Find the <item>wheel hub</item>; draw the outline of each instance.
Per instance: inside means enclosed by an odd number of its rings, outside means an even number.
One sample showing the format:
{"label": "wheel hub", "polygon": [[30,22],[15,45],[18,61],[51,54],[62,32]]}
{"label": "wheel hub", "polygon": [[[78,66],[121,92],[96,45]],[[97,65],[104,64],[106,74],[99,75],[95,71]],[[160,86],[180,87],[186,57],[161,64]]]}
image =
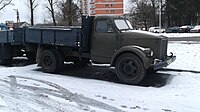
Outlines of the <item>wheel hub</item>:
{"label": "wheel hub", "polygon": [[45,56],[44,63],[44,64],[46,67],[50,67],[52,63],[52,61],[50,57],[49,56]]}
{"label": "wheel hub", "polygon": [[125,75],[125,76],[130,77],[134,77],[136,75],[137,69],[135,65],[132,61],[128,60],[130,61],[124,61],[124,63],[122,65],[122,70]]}

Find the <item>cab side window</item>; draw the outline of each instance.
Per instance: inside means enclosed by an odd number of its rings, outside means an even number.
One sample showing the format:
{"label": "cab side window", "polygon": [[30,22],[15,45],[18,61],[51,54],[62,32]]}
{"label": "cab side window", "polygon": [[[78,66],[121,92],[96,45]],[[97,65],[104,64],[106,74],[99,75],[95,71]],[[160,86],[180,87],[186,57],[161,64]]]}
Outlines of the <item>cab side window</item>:
{"label": "cab side window", "polygon": [[106,20],[99,20],[98,22],[97,20],[96,27],[96,32],[99,33],[108,33],[113,32],[112,26],[108,24],[107,24]]}

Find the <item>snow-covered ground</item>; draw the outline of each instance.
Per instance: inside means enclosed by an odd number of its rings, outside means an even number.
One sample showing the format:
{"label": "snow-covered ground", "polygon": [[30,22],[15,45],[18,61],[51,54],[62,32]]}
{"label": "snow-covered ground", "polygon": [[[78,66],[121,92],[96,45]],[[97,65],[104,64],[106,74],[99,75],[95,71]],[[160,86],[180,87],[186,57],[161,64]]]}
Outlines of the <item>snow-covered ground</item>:
{"label": "snow-covered ground", "polygon": [[177,57],[177,60],[164,70],[160,71],[156,74],[152,74],[148,79],[139,85],[129,85],[121,84],[111,76],[115,75],[110,68],[106,66],[94,66],[82,68],[71,66],[73,65],[67,65],[64,71],[59,74],[52,74],[44,73],[34,64],[25,66],[9,67],[0,66],[0,112],[110,112],[108,111],[115,112],[199,112],[200,108],[200,56],[200,44],[189,44],[186,42],[169,42],[169,51],[174,52]]}

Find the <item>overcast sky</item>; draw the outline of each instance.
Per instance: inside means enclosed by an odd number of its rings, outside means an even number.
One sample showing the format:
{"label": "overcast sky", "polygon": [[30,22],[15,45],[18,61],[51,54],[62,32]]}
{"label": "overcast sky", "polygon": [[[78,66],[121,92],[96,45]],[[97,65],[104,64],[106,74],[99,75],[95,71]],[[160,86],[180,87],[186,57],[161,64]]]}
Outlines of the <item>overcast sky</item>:
{"label": "overcast sky", "polygon": [[[20,22],[24,22],[25,21],[30,22],[29,19],[30,21],[29,16],[29,10],[27,6],[27,0],[13,0],[13,2],[12,2],[14,5],[7,6],[7,7],[0,11],[0,22],[3,23],[7,20],[10,21],[15,21],[15,22],[17,21],[17,17],[16,12],[14,9],[18,9],[20,17]],[[39,8],[37,9],[36,18],[35,18],[37,23],[42,23],[44,21],[42,21],[44,17],[45,12],[44,10],[44,6],[39,5]],[[42,22],[40,22],[41,20]]]}
{"label": "overcast sky", "polygon": [[[4,9],[0,11],[0,23],[5,23],[5,21],[15,21],[15,22],[17,21],[16,12],[14,9],[18,9],[19,11],[20,18],[20,22],[28,21],[27,22],[29,23],[30,22],[29,19],[30,21],[28,14],[29,16],[29,8],[28,10],[26,3],[27,5],[26,1],[28,0],[13,0],[13,4],[15,5],[8,6]],[[37,11],[35,21],[37,23],[43,23],[44,16],[45,17],[47,17],[46,9],[45,9],[43,4],[41,5],[40,5],[38,9],[35,11]],[[127,1],[129,0],[124,0],[125,2],[125,7],[127,7]],[[44,0],[40,0],[42,1]]]}

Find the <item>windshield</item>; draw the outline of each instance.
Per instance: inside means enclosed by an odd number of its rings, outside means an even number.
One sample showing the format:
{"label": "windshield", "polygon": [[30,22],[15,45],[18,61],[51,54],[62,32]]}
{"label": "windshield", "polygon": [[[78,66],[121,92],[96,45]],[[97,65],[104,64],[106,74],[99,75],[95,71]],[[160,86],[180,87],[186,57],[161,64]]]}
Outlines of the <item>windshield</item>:
{"label": "windshield", "polygon": [[116,27],[120,30],[128,30],[133,29],[132,25],[131,25],[130,21],[122,19],[118,19],[114,20]]}

